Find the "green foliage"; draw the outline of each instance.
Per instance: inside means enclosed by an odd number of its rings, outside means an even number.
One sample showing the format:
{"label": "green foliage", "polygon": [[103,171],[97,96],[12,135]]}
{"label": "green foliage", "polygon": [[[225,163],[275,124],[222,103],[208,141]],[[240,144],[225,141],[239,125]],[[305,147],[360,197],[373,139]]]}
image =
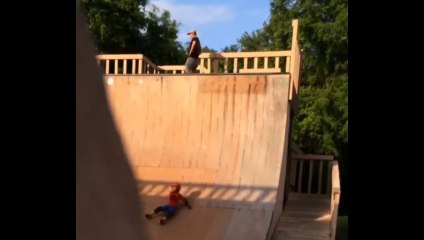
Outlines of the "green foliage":
{"label": "green foliage", "polygon": [[205,53],[209,52],[212,53],[217,53],[218,51],[212,48],[207,47],[209,46],[205,46],[203,47],[202,48],[202,52]]}
{"label": "green foliage", "polygon": [[185,61],[186,53],[182,45],[177,42],[178,24],[171,17],[168,11],[160,12],[155,6],[151,12],[146,10],[147,0],[81,0],[81,4],[86,13],[89,28],[93,34],[97,46],[97,50],[101,53],[142,53],[155,63],[160,65],[165,64],[181,64]]}
{"label": "green foliage", "polygon": [[271,5],[271,17],[269,23],[265,23],[263,28],[255,31],[250,34],[244,33],[238,41],[243,51],[287,50],[291,48],[292,32],[292,19],[299,18],[299,39],[304,57],[301,84],[299,114],[295,119],[293,136],[294,140],[302,150],[308,153],[323,154],[333,154],[340,160],[342,173],[347,174],[346,168],[348,137],[348,16],[348,9],[347,0],[272,0]]}
{"label": "green foliage", "polygon": [[239,52],[241,47],[241,46],[237,44],[233,44],[231,45],[226,47],[221,50],[221,52]]}

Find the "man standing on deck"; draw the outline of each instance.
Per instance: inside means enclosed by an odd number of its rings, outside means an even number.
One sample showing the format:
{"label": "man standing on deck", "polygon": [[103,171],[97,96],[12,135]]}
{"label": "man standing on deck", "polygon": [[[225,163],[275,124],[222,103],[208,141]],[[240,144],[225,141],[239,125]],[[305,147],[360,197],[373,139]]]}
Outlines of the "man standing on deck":
{"label": "man standing on deck", "polygon": [[198,39],[196,30],[193,30],[186,35],[190,35],[191,41],[190,46],[188,52],[188,57],[185,64],[185,69],[186,73],[195,73],[196,69],[200,62],[199,56],[201,52],[201,46],[199,38]]}

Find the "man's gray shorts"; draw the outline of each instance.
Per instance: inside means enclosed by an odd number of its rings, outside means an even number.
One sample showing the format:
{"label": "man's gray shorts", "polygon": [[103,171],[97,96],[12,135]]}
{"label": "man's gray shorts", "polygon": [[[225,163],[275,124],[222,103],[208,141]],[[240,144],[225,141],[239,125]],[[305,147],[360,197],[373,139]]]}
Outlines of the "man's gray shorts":
{"label": "man's gray shorts", "polygon": [[185,64],[185,69],[186,73],[195,73],[196,71],[196,69],[200,62],[200,59],[198,58],[188,57]]}

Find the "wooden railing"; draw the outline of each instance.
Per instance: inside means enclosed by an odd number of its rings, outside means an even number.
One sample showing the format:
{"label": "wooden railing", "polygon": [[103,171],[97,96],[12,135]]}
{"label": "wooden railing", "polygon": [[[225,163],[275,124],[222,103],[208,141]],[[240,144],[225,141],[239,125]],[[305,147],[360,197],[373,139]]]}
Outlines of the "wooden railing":
{"label": "wooden railing", "polygon": [[[285,51],[247,52],[206,53],[200,54],[200,64],[197,69],[202,74],[215,74],[220,73],[227,74],[231,73],[236,74],[241,74],[245,73],[252,74],[281,73],[287,73],[291,75],[289,98],[292,102],[292,106],[295,112],[297,111],[299,91],[300,87],[302,55],[298,35],[298,19],[292,21],[293,33],[291,50]],[[98,65],[102,66],[106,75],[155,74],[180,74],[185,73],[185,65],[168,65],[158,66],[152,62],[142,54],[119,54],[117,55],[97,55]]]}
{"label": "wooden railing", "polygon": [[290,158],[290,185],[294,187],[294,191],[298,193],[321,194],[331,194],[331,179],[332,163],[334,160],[333,156],[323,155],[292,155]]}
{"label": "wooden railing", "polygon": [[155,74],[159,73],[159,68],[155,64],[142,54],[108,54],[104,55],[97,55],[97,59],[98,63],[104,70],[104,74],[109,75],[123,75],[132,74],[130,75],[139,74]]}
{"label": "wooden railing", "polygon": [[[290,185],[294,187],[294,192],[298,193],[317,194],[327,194],[331,199],[331,207],[330,236],[330,240],[335,240],[336,229],[337,227],[338,211],[341,191],[340,188],[340,181],[338,161],[334,160],[334,156],[322,155],[305,155],[301,154],[299,155],[293,154],[290,158]],[[317,186],[313,186],[313,183],[317,183]]]}
{"label": "wooden railing", "polygon": [[[291,51],[269,51],[267,52],[239,52],[217,53],[203,53],[199,56],[200,60],[200,64],[197,69],[201,74],[216,73],[279,73],[284,72],[288,73],[290,69],[289,68],[291,55]],[[165,65],[163,66],[159,66],[159,69],[164,71],[164,73],[171,73],[176,74],[185,72],[185,67],[182,65]]]}

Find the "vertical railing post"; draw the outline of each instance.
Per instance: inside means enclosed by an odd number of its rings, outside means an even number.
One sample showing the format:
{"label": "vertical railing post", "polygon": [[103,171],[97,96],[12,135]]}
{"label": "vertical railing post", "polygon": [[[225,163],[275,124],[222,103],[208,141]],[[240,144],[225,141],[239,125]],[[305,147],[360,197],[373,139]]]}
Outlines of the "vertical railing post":
{"label": "vertical railing post", "polygon": [[331,236],[331,240],[335,240],[338,216],[338,212],[340,196],[340,180],[338,163],[337,161],[333,161],[331,174],[332,184],[331,189],[332,187],[331,202],[331,219],[330,224]]}
{"label": "vertical railing post", "polygon": [[291,58],[290,69],[291,78],[290,85],[290,90],[289,99],[293,100],[294,94],[297,94],[298,90],[297,88],[299,83],[298,75],[299,77],[299,75],[296,70],[299,64],[298,61],[300,60],[298,54],[297,50],[298,48],[298,19],[296,19],[292,21],[293,30],[292,39],[291,51],[291,55],[290,60]]}
{"label": "vertical railing post", "polygon": [[237,73],[238,71],[238,58],[234,58],[234,64],[232,65],[234,65],[233,69],[233,73]]}

